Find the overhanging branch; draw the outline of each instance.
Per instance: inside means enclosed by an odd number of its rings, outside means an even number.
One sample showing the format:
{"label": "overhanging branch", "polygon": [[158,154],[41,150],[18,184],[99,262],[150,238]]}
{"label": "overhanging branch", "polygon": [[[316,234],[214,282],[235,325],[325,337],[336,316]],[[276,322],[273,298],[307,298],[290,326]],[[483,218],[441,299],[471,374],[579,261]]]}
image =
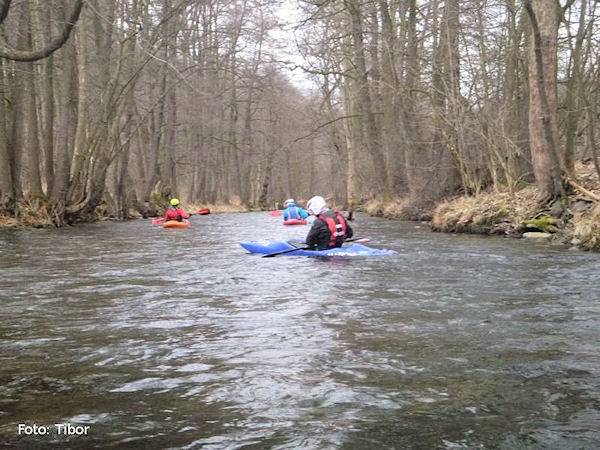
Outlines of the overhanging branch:
{"label": "overhanging branch", "polygon": [[[67,21],[61,34],[51,42],[45,48],[38,50],[18,50],[11,48],[0,48],[0,58],[3,58],[16,61],[28,62],[35,61],[46,58],[63,46],[69,37],[72,30],[79,18],[83,5],[83,0],[77,0],[73,11]],[[4,19],[9,9],[11,0],[0,0],[0,24]]]}

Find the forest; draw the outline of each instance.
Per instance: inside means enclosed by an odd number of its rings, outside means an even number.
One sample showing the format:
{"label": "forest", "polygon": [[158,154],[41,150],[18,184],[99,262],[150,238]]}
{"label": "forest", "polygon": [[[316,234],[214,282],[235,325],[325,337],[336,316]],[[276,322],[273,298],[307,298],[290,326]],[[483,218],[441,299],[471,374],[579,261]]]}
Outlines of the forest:
{"label": "forest", "polygon": [[[19,219],[29,215],[59,226],[103,215],[123,219],[156,214],[171,195],[191,204],[230,205],[241,210],[272,208],[290,195],[304,201],[317,193],[340,207],[357,208],[370,202],[402,201],[401,217],[419,218],[441,201],[460,195],[473,196],[484,192],[513,193],[533,184],[539,204],[552,204],[578,185],[576,167],[584,163],[600,175],[597,131],[600,119],[600,43],[598,2],[593,0],[165,0],[0,0],[0,215]],[[588,200],[599,201],[589,190]]]}

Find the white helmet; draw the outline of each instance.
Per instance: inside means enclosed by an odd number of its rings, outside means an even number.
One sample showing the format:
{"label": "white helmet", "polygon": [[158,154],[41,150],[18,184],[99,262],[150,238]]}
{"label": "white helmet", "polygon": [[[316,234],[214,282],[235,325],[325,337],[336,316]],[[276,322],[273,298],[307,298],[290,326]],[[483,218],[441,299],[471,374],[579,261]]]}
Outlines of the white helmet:
{"label": "white helmet", "polygon": [[286,200],[285,199],[284,206],[288,207],[286,206],[290,205],[288,204],[295,203],[295,200],[292,198],[290,198]]}
{"label": "white helmet", "polygon": [[307,210],[310,214],[314,215],[318,215],[322,213],[326,208],[326,203],[323,197],[319,196],[314,196],[308,201],[307,206]]}

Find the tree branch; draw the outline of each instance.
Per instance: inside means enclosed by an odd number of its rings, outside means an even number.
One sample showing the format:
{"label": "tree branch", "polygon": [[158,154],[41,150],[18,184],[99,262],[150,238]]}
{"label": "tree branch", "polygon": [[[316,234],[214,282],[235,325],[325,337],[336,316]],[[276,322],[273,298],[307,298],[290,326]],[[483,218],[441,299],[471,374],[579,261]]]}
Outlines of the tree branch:
{"label": "tree branch", "polygon": [[[68,19],[66,24],[61,34],[47,45],[48,46],[40,50],[34,50],[28,51],[18,50],[11,48],[0,48],[0,58],[4,58],[10,60],[28,62],[40,60],[49,56],[61,47],[67,41],[74,26],[78,20],[83,6],[83,0],[77,0],[73,11]],[[9,5],[11,0],[0,0],[0,24],[8,12]]]}
{"label": "tree branch", "polygon": [[596,202],[600,202],[600,197],[592,192],[586,189],[582,186],[573,180],[567,177],[566,181],[586,196],[595,201]]}

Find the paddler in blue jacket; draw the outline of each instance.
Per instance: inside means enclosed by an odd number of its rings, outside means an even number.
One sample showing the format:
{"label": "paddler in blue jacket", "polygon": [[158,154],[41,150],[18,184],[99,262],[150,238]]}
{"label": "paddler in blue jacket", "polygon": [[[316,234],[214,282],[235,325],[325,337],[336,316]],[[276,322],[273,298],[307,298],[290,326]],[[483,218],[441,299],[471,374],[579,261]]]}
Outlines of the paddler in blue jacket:
{"label": "paddler in blue jacket", "polygon": [[296,205],[294,199],[290,198],[285,201],[284,204],[283,219],[284,221],[292,219],[296,219],[300,220],[308,218],[309,215],[307,211],[300,207]]}
{"label": "paddler in blue jacket", "polygon": [[333,211],[328,208],[323,197],[315,196],[310,199],[307,204],[307,210],[309,214],[317,216],[306,238],[306,244],[313,249],[323,250],[342,246],[345,241],[353,236],[353,230],[346,220],[339,211]]}

